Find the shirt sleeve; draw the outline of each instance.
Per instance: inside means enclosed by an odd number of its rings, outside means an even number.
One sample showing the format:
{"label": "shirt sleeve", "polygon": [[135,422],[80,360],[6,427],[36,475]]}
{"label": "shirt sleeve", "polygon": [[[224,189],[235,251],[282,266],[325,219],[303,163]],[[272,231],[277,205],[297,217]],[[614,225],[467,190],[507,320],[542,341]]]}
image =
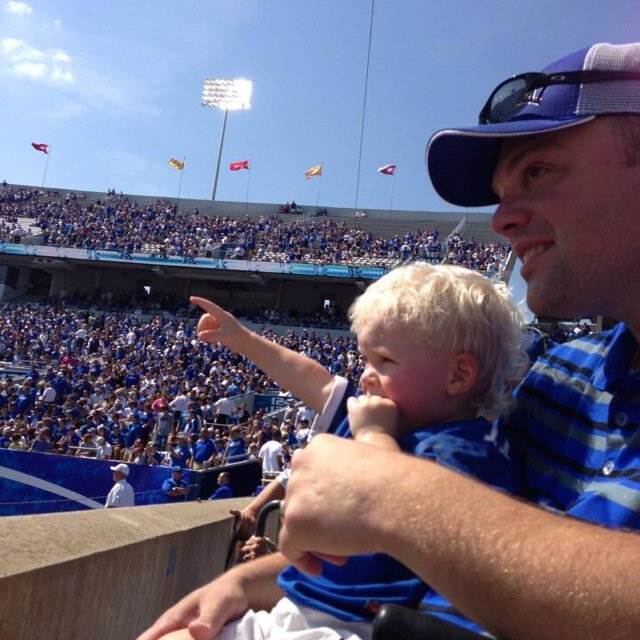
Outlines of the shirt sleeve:
{"label": "shirt sleeve", "polygon": [[320,414],[317,415],[312,425],[310,437],[318,433],[331,432],[337,417],[341,421],[344,416],[341,416],[341,409],[344,403],[349,390],[349,383],[346,379],[338,375],[334,376],[332,388],[329,396]]}

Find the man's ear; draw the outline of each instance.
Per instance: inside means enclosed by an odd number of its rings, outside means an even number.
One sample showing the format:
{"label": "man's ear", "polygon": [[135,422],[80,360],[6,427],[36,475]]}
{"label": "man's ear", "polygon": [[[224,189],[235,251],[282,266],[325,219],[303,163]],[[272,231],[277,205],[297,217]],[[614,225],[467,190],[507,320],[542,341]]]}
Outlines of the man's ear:
{"label": "man's ear", "polygon": [[446,387],[447,393],[451,396],[459,396],[471,392],[475,387],[478,375],[478,361],[475,355],[468,352],[461,352],[456,354],[450,359],[449,366],[449,373]]}

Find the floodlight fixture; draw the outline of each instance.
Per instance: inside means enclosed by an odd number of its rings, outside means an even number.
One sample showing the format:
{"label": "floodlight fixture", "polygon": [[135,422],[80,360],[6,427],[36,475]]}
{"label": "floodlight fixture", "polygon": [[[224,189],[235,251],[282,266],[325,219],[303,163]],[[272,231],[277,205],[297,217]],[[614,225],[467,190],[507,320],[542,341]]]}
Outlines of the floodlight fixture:
{"label": "floodlight fixture", "polygon": [[218,152],[212,195],[212,200],[215,200],[225,133],[228,111],[233,110],[249,110],[252,90],[252,81],[244,79],[205,79],[202,92],[201,105],[207,107],[211,106],[216,107],[224,112],[223,122]]}
{"label": "floodlight fixture", "polygon": [[243,79],[226,80],[228,79],[205,79],[203,87],[202,100],[202,106],[214,106],[222,110],[243,110],[250,109],[250,102],[252,90],[252,81]]}

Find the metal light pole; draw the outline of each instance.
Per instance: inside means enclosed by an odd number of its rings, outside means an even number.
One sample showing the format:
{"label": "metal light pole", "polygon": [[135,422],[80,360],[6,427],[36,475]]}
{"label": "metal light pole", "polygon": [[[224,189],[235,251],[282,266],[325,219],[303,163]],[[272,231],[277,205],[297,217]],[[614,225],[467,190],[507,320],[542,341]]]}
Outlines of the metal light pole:
{"label": "metal light pole", "polygon": [[205,79],[201,102],[202,106],[212,106],[216,107],[224,112],[222,128],[218,151],[212,194],[212,200],[215,201],[223,146],[228,113],[231,110],[250,110],[250,101],[252,90],[252,81],[244,79]]}

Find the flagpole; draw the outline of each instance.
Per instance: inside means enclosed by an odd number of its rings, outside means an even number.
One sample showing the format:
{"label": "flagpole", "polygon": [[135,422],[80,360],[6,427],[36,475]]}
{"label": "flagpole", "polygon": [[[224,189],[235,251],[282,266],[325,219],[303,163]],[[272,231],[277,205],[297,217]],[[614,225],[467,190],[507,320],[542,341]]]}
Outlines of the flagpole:
{"label": "flagpole", "polygon": [[316,205],[316,209],[318,209],[319,203],[320,190],[322,178],[322,173],[320,173],[318,184],[317,194]]}
{"label": "flagpole", "polygon": [[395,184],[395,169],[392,175],[392,184],[390,200],[389,209],[389,218],[391,218],[392,207],[394,194]]}
{"label": "flagpole", "polygon": [[46,154],[47,156],[43,177],[42,186],[42,188],[44,188],[48,167],[50,157],[51,145],[48,145]]}
{"label": "flagpole", "polygon": [[180,174],[177,197],[176,208],[179,208],[180,195],[183,176],[186,158],[186,156],[183,156],[182,164],[182,168],[179,173],[181,173]]}
{"label": "flagpole", "polygon": [[355,204],[355,210],[358,211],[360,179],[364,136],[368,86],[372,39],[372,35],[374,22],[375,0],[371,0],[371,6],[368,45],[364,86],[361,124],[359,150],[356,181]]}
{"label": "flagpole", "polygon": [[249,168],[248,171],[247,185],[246,189],[245,198],[245,215],[247,215],[248,209],[248,197],[250,184],[251,174],[251,168]]}

